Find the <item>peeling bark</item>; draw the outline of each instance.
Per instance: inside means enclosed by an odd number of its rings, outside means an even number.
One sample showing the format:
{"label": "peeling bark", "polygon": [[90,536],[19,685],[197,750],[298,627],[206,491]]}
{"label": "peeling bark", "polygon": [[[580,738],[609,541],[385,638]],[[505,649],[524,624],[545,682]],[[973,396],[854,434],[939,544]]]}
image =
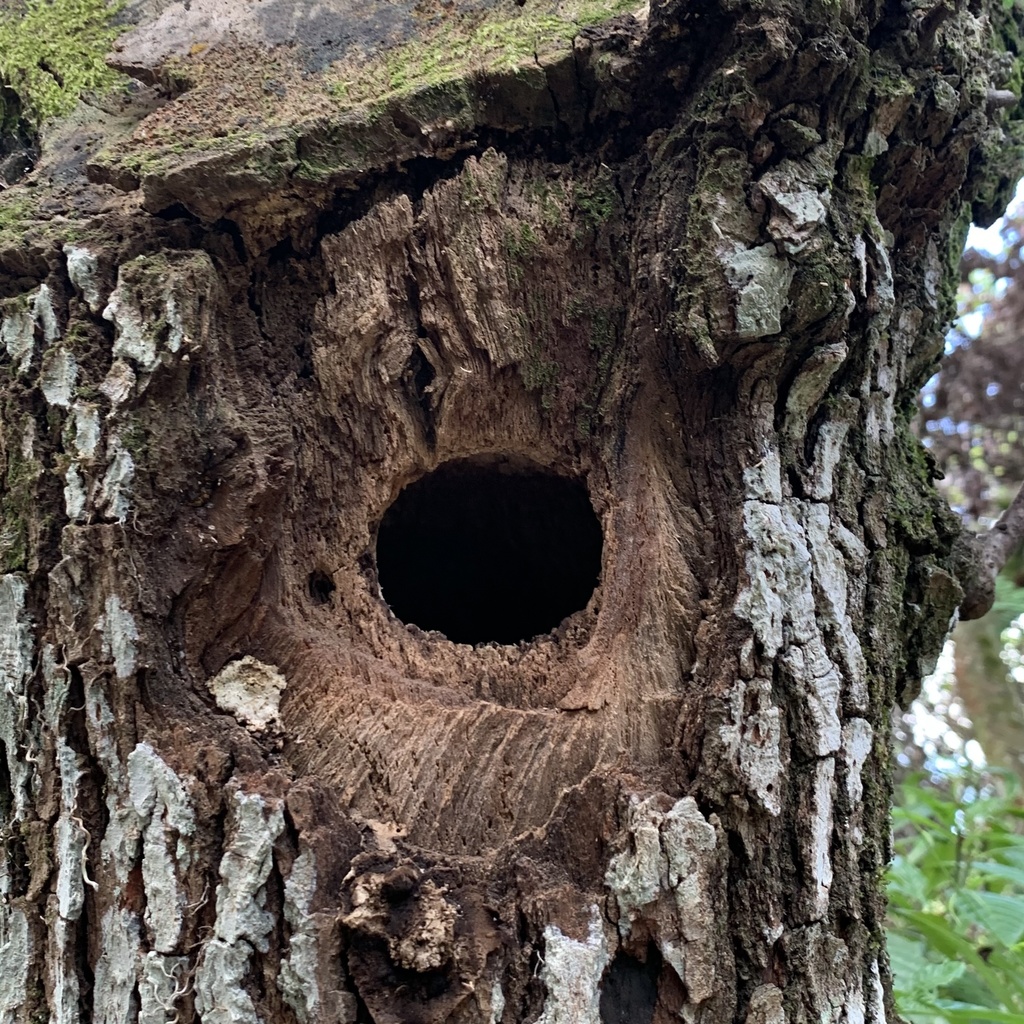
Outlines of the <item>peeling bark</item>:
{"label": "peeling bark", "polygon": [[[115,61],[143,82],[123,111],[53,128],[32,178],[1,197],[32,195],[34,215],[0,240],[3,497],[0,594],[1,1021],[369,1022],[883,1022],[890,1013],[880,877],[888,858],[889,714],[933,661],[961,599],[954,521],[907,426],[915,392],[938,358],[969,212],[997,208],[1017,169],[1018,107],[985,99],[1018,79],[1004,52],[1015,26],[1000,4],[912,11],[876,3],[659,4],[649,10],[461,6],[442,21],[415,20],[410,6],[267,4],[265,24],[239,17],[233,37],[196,1],[136,9]],[[517,644],[459,644],[394,617],[376,578],[377,528],[402,488],[448,463],[568,478],[584,485],[603,532],[600,583],[584,607]],[[439,84],[395,62],[440,61],[450,76]],[[385,68],[372,54],[385,40],[396,54]]]}

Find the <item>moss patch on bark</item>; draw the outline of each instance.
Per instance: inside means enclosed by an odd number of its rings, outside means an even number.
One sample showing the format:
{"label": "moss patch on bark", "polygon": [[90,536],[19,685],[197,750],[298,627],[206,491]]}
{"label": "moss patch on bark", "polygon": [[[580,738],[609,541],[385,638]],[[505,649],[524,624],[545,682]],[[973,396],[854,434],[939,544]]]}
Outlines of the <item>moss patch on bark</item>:
{"label": "moss patch on bark", "polygon": [[0,14],[0,79],[9,84],[21,99],[23,112],[36,127],[48,118],[69,113],[85,90],[110,89],[123,77],[109,67],[103,59],[121,29],[112,22],[114,17],[124,4],[123,0],[28,0],[20,15]]}

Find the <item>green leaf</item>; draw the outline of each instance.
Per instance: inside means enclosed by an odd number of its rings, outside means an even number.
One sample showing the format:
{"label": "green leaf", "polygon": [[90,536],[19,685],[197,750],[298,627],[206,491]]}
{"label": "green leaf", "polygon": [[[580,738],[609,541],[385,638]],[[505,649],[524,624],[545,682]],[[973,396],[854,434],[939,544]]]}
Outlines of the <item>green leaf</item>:
{"label": "green leaf", "polygon": [[905,897],[908,903],[915,905],[922,905],[929,900],[932,890],[932,883],[924,871],[904,858],[898,858],[891,867],[889,872],[890,884],[890,895],[892,899],[899,895]]}
{"label": "green leaf", "polygon": [[958,895],[957,906],[968,919],[983,928],[986,933],[1005,947],[1014,946],[1024,935],[1024,897],[983,891],[964,891]]}
{"label": "green leaf", "polygon": [[921,991],[933,992],[939,988],[948,986],[961,977],[967,969],[967,965],[961,962],[945,961],[941,963],[925,963],[918,971],[915,978],[915,987],[919,987]]}
{"label": "green leaf", "polygon": [[932,786],[926,778],[913,778],[901,786],[894,818],[895,859],[890,872],[889,949],[899,1013],[914,1024],[1024,1024],[1024,845],[1019,786],[1014,779],[1003,779],[997,796],[990,779],[965,774]]}
{"label": "green leaf", "polygon": [[895,990],[905,993],[911,993],[921,988],[917,982],[922,966],[928,963],[923,944],[919,941],[913,941],[898,933],[889,933],[887,943]]}
{"label": "green leaf", "polygon": [[1011,866],[992,861],[985,861],[972,863],[972,871],[977,873],[982,880],[995,879],[1001,879],[1012,883],[1017,886],[1024,888],[1024,867]]}
{"label": "green leaf", "polygon": [[947,919],[934,915],[917,912],[902,912],[900,916],[916,930],[936,953],[950,960],[962,960],[981,978],[1000,1005],[1013,1005],[1018,992],[1017,979],[1005,976],[1003,972],[994,970],[978,952],[973,943],[955,931]]}
{"label": "green leaf", "polygon": [[952,1022],[962,1022],[962,1024],[971,1024],[978,1021],[990,1021],[999,1024],[1024,1024],[1024,1014],[970,1004],[948,1003],[939,1000],[936,1008],[937,1014]]}

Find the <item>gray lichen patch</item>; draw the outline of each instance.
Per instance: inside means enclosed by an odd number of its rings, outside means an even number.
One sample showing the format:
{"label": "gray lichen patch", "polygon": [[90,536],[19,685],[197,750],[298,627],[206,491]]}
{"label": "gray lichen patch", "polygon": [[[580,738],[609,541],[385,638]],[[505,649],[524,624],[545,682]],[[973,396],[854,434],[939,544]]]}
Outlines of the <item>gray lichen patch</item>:
{"label": "gray lichen patch", "polygon": [[804,784],[802,792],[802,805],[809,832],[802,839],[802,854],[810,885],[809,898],[799,901],[806,904],[808,918],[815,921],[822,920],[827,916],[834,873],[831,854],[835,781],[835,759],[826,757],[814,765],[813,782]]}
{"label": "gray lichen patch", "polygon": [[151,949],[141,961],[139,973],[139,1003],[138,1024],[167,1024],[179,1011],[176,1005],[190,989],[190,980],[188,974],[188,958],[180,955],[164,956]]}
{"label": "gray lichen patch", "polygon": [[721,868],[726,853],[717,819],[706,820],[692,798],[683,798],[666,809],[664,797],[657,795],[642,800],[634,798],[630,803],[626,828],[630,847],[612,858],[604,879],[618,912],[620,936],[626,940],[641,921],[643,932],[657,939],[662,955],[688,989],[690,1003],[699,1004],[712,996],[727,965],[721,959],[714,923],[717,910],[725,896]]}
{"label": "gray lichen patch", "polygon": [[[5,1024],[13,1024],[21,1018],[19,1012],[26,1002],[30,972],[36,953],[30,934],[28,921],[23,910],[10,904],[9,891],[0,891],[0,969],[4,982],[0,987],[0,1020]],[[10,886],[5,871],[1,885]]]}
{"label": "gray lichen patch", "polygon": [[49,286],[45,283],[40,285],[35,295],[32,307],[35,321],[41,332],[44,344],[49,345],[60,337],[60,330],[54,306],[53,298]]}
{"label": "gray lichen patch", "polygon": [[202,345],[208,328],[208,313],[204,313],[204,303],[207,307],[216,276],[209,256],[201,252],[188,252],[139,257],[119,267],[117,284],[103,311],[103,317],[115,324],[114,360],[126,360],[142,375],[151,374],[159,365]]}
{"label": "gray lichen patch", "polygon": [[230,799],[229,840],[220,863],[220,879],[216,894],[216,914],[213,937],[204,945],[195,976],[196,1007],[208,1024],[258,1024],[254,1003],[243,985],[254,951],[266,952],[269,947],[268,938],[275,924],[274,916],[267,910],[264,886],[271,870],[273,845],[284,829],[284,816],[279,802],[269,803],[258,795],[236,791]]}
{"label": "gray lichen patch", "polygon": [[185,784],[148,744],[139,744],[128,758],[129,792],[142,834],[142,875],[147,894],[146,920],[155,950],[165,955],[176,951],[183,920],[185,895],[181,874],[187,870],[191,861],[191,838],[195,830],[195,816]]}
{"label": "gray lichen patch", "polygon": [[33,672],[34,643],[30,616],[26,605],[27,583],[21,575],[8,574],[0,577],[0,734],[7,760],[6,770],[10,781],[11,817],[15,822],[25,817],[30,798],[31,763],[22,755],[34,743],[26,731],[29,724],[28,688]]}
{"label": "gray lichen patch", "polygon": [[134,617],[126,608],[117,594],[111,594],[106,597],[105,612],[97,624],[102,636],[103,653],[112,663],[119,679],[129,679],[135,671],[137,660],[139,633]]}
{"label": "gray lichen patch", "polygon": [[734,312],[736,334],[741,339],[750,340],[778,334],[782,329],[782,315],[795,272],[786,259],[779,256],[774,245],[767,244],[748,249],[739,249],[722,259],[727,280],[734,293]]}
{"label": "gray lichen patch", "polygon": [[18,373],[26,373],[30,366],[34,350],[34,324],[30,306],[22,300],[8,300],[0,308],[0,340],[14,364]]}
{"label": "gray lichen patch", "polygon": [[48,349],[44,354],[39,382],[40,389],[49,405],[66,409],[69,407],[73,398],[78,374],[78,364],[71,352],[62,345]]}
{"label": "gray lichen patch", "polygon": [[57,763],[61,781],[61,813],[56,826],[55,849],[58,866],[56,885],[57,911],[62,918],[71,921],[78,920],[84,904],[86,875],[85,857],[86,845],[90,837],[78,813],[78,782],[82,774],[77,753],[63,741],[57,748]]}
{"label": "gray lichen patch", "polygon": [[609,962],[610,955],[598,909],[595,905],[591,910],[587,938],[581,941],[567,936],[554,924],[549,924],[544,931],[544,952],[540,978],[548,989],[543,1011],[536,1024],[601,1024],[600,1005],[600,981]]}
{"label": "gray lichen patch", "polygon": [[99,273],[99,262],[95,253],[85,246],[68,243],[63,247],[69,280],[81,294],[92,314],[99,313],[105,303],[100,288]]}
{"label": "gray lichen patch", "polygon": [[64,475],[65,480],[64,495],[65,513],[70,521],[74,523],[82,522],[85,518],[87,505],[87,496],[83,479],[78,467],[75,463],[71,463],[67,468]]}
{"label": "gray lichen patch", "polygon": [[17,374],[26,374],[30,369],[36,350],[36,336],[40,337],[45,347],[59,338],[60,331],[49,286],[45,283],[28,293],[0,302],[0,341],[15,365]]}
{"label": "gray lichen patch", "polygon": [[279,712],[281,696],[287,685],[287,680],[275,667],[259,661],[250,655],[239,660],[231,662],[216,675],[207,681],[207,686],[220,708],[235,716],[248,727],[259,731],[280,725]]}
{"label": "gray lichen patch", "polygon": [[97,1020],[127,1022],[133,1020],[141,949],[140,923],[137,915],[128,908],[111,906],[104,913],[100,923],[100,951],[95,970],[95,993],[94,1014]]}
{"label": "gray lichen patch", "polygon": [[836,155],[833,147],[820,147],[801,160],[786,160],[759,178],[754,188],[755,206],[761,208],[766,205],[770,213],[767,229],[769,234],[785,253],[792,255],[800,253],[807,248],[812,238],[824,224],[831,204],[830,183],[834,174]]}
{"label": "gray lichen patch", "polygon": [[113,436],[108,443],[107,462],[106,470],[101,480],[95,499],[95,504],[102,515],[121,523],[127,519],[130,509],[130,497],[136,469],[135,462],[130,452],[123,447],[119,437]]}
{"label": "gray lichen patch", "polygon": [[721,744],[721,756],[729,763],[754,800],[772,816],[782,812],[782,780],[784,771],[781,745],[783,724],[782,710],[773,699],[771,681],[763,677],[755,677],[748,680],[738,680],[728,702],[728,713],[718,729],[716,740]]}
{"label": "gray lichen patch", "polygon": [[[788,499],[780,505],[751,500],[745,504],[744,521],[749,547],[746,563],[747,583],[737,598],[736,613],[751,624],[762,652],[769,658],[778,655],[801,695],[798,720],[803,726],[797,740],[820,757],[837,752],[840,744],[840,694],[845,685],[855,706],[862,707],[867,698],[864,686],[865,658],[851,618],[851,581],[863,568],[865,553],[859,540],[833,520],[829,507],[821,503]],[[826,621],[831,636],[838,638],[835,660],[827,652],[823,630]]]}
{"label": "gray lichen patch", "polygon": [[307,848],[296,858],[285,884],[285,917],[292,929],[287,953],[282,959],[278,987],[286,1003],[292,1008],[301,1024],[313,1024],[320,1019],[321,996],[319,982],[320,951],[315,920],[311,915],[311,905],[316,887],[316,867],[314,854]]}
{"label": "gray lichen patch", "polygon": [[92,460],[96,456],[101,434],[99,410],[95,403],[76,401],[71,409],[74,434],[72,445],[79,459],[86,460]]}

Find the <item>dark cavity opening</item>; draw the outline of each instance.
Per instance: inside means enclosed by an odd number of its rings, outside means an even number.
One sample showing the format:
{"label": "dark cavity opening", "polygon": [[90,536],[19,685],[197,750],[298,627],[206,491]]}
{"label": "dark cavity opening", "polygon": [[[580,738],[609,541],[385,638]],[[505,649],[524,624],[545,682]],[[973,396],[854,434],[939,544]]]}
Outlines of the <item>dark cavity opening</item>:
{"label": "dark cavity opening", "polygon": [[377,537],[377,566],[382,595],[398,618],[426,630],[436,630],[458,643],[516,643],[554,630],[566,617],[585,607],[598,582],[603,534],[584,485],[531,464],[503,459],[451,461],[405,488],[385,514]]}
{"label": "dark cavity opening", "polygon": [[311,599],[318,604],[326,604],[330,602],[332,595],[336,590],[336,586],[330,576],[322,570],[316,570],[308,576],[308,589]]}
{"label": "dark cavity opening", "polygon": [[622,951],[617,954],[604,976],[600,994],[599,1011],[602,1024],[649,1024],[653,1019],[658,993],[658,981],[662,966],[662,956],[654,944],[649,942],[644,962]]}

